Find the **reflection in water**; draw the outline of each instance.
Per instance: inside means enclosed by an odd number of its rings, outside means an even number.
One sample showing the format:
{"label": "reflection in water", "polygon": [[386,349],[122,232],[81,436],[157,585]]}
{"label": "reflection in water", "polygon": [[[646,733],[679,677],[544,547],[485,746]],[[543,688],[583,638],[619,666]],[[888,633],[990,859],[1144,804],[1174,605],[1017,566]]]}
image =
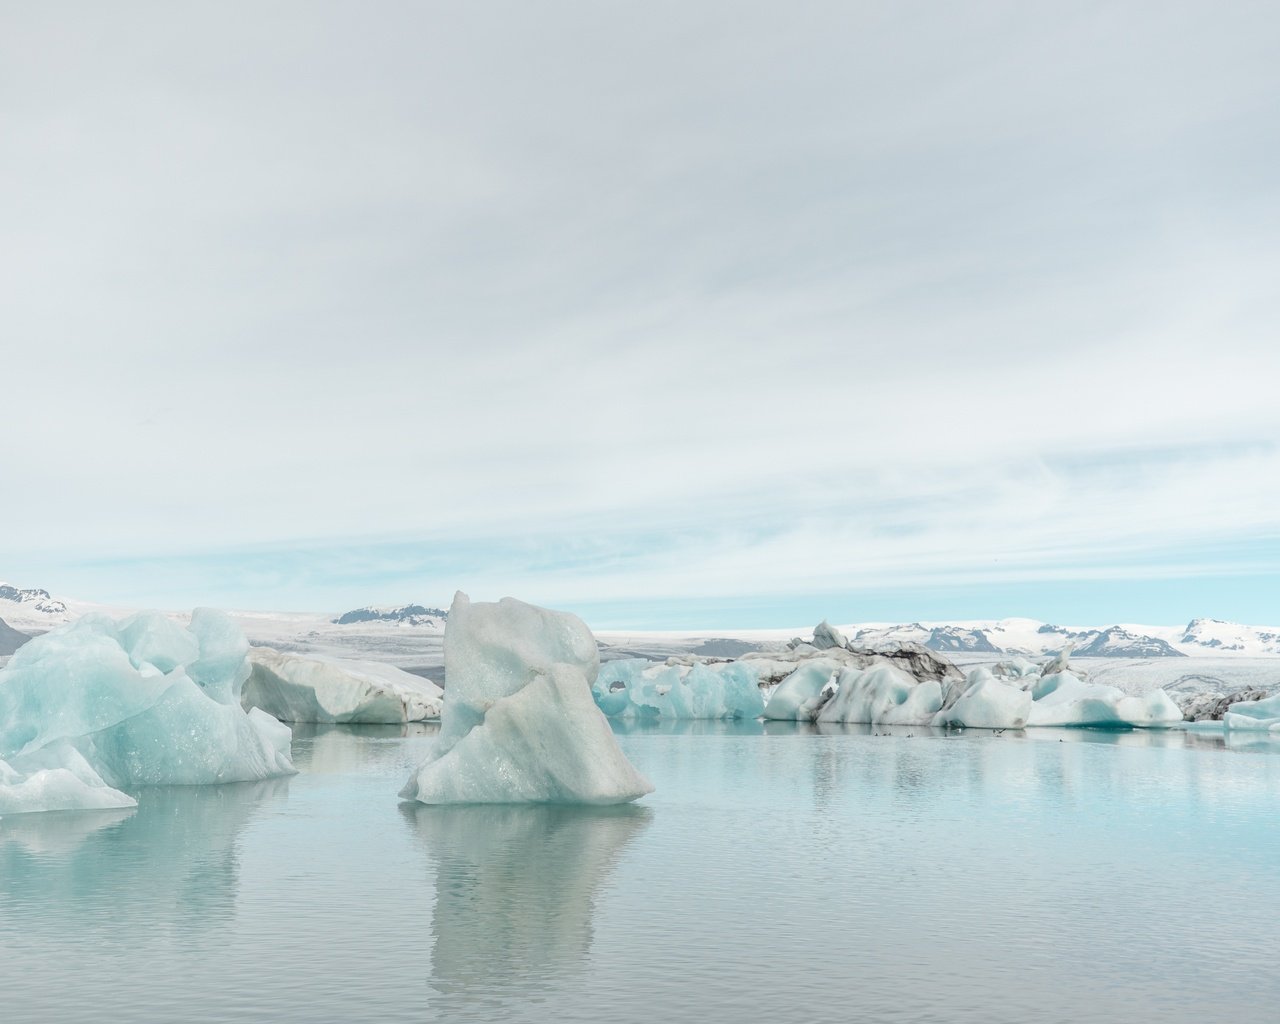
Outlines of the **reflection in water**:
{"label": "reflection in water", "polygon": [[238,881],[237,835],[262,806],[283,800],[288,791],[288,778],[251,783],[192,787],[159,787],[140,790],[138,809],[122,812],[36,814],[7,818],[0,825],[0,937],[12,928],[30,951],[45,942],[62,956],[69,946],[115,942],[126,933],[130,944],[142,947],[198,937],[233,917]]}
{"label": "reflection in water", "polygon": [[592,920],[597,895],[615,866],[624,847],[650,823],[652,811],[637,805],[602,807],[482,805],[444,807],[405,803],[400,806],[406,821],[424,842],[434,863],[436,898],[433,917],[432,986],[444,996],[463,996],[467,1002],[490,1000],[504,987],[538,988],[584,963],[592,942]]}
{"label": "reflection in water", "polygon": [[743,736],[764,734],[766,723],[758,719],[719,720],[713,719],[684,719],[655,716],[636,718],[610,718],[609,723],[615,734],[622,735],[674,735]]}
{"label": "reflection in water", "polygon": [[438,735],[441,725],[437,722],[424,723],[374,724],[324,724],[298,723],[293,725],[292,760],[300,771],[322,774],[341,774],[366,772],[383,764],[389,758],[396,761],[401,760],[402,739],[422,740]]}

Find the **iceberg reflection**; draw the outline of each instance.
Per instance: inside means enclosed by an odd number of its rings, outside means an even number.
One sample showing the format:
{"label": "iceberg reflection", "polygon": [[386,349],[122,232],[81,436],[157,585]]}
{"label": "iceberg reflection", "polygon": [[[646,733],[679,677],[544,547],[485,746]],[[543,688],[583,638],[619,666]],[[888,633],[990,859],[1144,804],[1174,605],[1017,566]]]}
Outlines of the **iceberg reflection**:
{"label": "iceberg reflection", "polygon": [[511,986],[537,986],[582,964],[592,944],[594,904],[625,847],[650,824],[652,810],[635,804],[607,806],[501,805],[434,806],[406,802],[400,806],[406,821],[424,842],[434,864],[436,900],[433,916],[432,985],[441,995],[465,997],[467,1002],[500,998],[500,991]]}
{"label": "iceberg reflection", "polygon": [[[202,787],[161,787],[140,790],[137,810],[93,812],[61,812],[16,816],[0,821],[0,916],[33,947],[46,940],[54,949],[72,943],[94,946],[127,933],[131,944],[144,945],[191,939],[233,919],[239,880],[239,835],[262,806],[282,800],[288,793],[288,779],[272,779],[259,782]],[[129,926],[131,916],[146,925]]]}

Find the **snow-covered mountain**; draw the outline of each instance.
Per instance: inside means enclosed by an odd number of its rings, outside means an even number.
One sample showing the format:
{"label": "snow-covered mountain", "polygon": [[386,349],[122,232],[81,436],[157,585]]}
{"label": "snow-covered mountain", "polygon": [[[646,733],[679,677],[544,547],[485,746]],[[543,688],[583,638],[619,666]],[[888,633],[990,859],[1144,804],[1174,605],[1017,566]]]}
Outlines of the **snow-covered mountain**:
{"label": "snow-covered mountain", "polygon": [[1137,658],[1170,657],[1187,657],[1185,653],[1176,649],[1165,640],[1153,636],[1137,634],[1120,626],[1113,626],[1096,633],[1087,643],[1077,645],[1076,652],[1081,657],[1114,657]]}
{"label": "snow-covered mountain", "polygon": [[1251,626],[1199,618],[1184,627],[1117,624],[1104,627],[1061,626],[1030,619],[1009,619],[954,623],[860,624],[840,627],[855,644],[871,647],[895,641],[914,641],[935,650],[948,653],[1001,654],[1043,657],[1060,651],[1068,642],[1074,645],[1075,654],[1084,657],[1152,658],[1209,655],[1236,655],[1250,657],[1280,656],[1280,628]]}
{"label": "snow-covered mountain", "polygon": [[[1158,626],[1123,623],[1100,626],[1062,626],[1024,617],[994,620],[852,624],[839,627],[854,645],[873,648],[900,641],[911,641],[948,655],[1048,657],[1072,643],[1076,656],[1140,659],[1210,656],[1219,658],[1280,657],[1280,627],[1247,625],[1200,617],[1185,625]],[[291,649],[332,642],[345,649],[357,645],[362,657],[380,646],[405,648],[408,661],[422,643],[438,646],[448,613],[437,607],[410,604],[398,606],[365,606],[340,614],[230,611],[254,642]],[[0,617],[19,632],[40,633],[92,611],[104,610],[119,617],[130,609],[109,608],[51,596],[47,590],[0,584]],[[763,644],[785,641],[796,633],[792,630],[719,630],[713,631],[680,631],[644,634],[646,643],[669,643],[678,637],[691,650],[711,636],[721,643],[748,641]],[[641,633],[619,632],[611,635],[639,638]]]}
{"label": "snow-covered mountain", "polygon": [[1193,647],[1218,654],[1237,652],[1243,654],[1255,654],[1260,646],[1269,648],[1271,652],[1280,652],[1280,627],[1260,627],[1246,626],[1214,619],[1199,618],[1191,621],[1183,631],[1177,643],[1184,647]]}
{"label": "snow-covered mountain", "polygon": [[331,621],[337,625],[349,625],[363,623],[381,622],[412,626],[439,626],[443,624],[448,614],[446,610],[412,604],[396,607],[381,607],[369,606],[349,611]]}
{"label": "snow-covered mountain", "polygon": [[44,631],[69,621],[76,616],[65,601],[52,597],[47,590],[32,588],[20,588],[0,581],[0,617],[11,626],[23,630],[32,629]]}
{"label": "snow-covered mountain", "polygon": [[0,600],[29,607],[31,611],[52,616],[66,615],[67,607],[65,603],[52,597],[47,590],[33,588],[21,589],[6,583],[0,583]]}

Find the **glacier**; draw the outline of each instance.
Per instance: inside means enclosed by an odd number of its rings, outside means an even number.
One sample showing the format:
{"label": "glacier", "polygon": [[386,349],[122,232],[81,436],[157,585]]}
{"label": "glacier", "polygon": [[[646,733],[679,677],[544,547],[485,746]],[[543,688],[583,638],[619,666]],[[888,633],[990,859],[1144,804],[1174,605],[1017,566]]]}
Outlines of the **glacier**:
{"label": "glacier", "polygon": [[292,774],[290,729],[257,708],[246,712],[240,705],[241,688],[250,673],[247,639],[231,618],[213,609],[196,609],[186,627],[157,612],[141,612],[118,621],[95,613],[33,639],[19,650],[0,673],[0,813],[136,806],[124,789],[153,785],[198,785],[258,780]]}
{"label": "glacier", "polygon": [[282,721],[306,723],[397,724],[435,720],[441,717],[443,690],[433,682],[383,663],[284,653],[268,648],[253,648],[249,654],[252,670],[243,688],[240,701],[245,708],[256,707]]}
{"label": "glacier", "polygon": [[599,654],[594,636],[578,617],[505,598],[495,603],[475,602],[459,591],[455,596],[446,622],[444,642],[446,694],[439,737],[425,761],[416,768],[400,794],[402,799],[428,804],[511,803],[613,804],[630,802],[652,791],[653,787],[626,759],[605,717],[593,699],[591,687],[599,672]]}

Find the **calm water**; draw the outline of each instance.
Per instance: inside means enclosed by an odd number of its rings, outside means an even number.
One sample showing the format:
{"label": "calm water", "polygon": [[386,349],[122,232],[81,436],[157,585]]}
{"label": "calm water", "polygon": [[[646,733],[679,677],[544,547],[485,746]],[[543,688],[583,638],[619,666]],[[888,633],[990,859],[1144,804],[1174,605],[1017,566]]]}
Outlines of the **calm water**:
{"label": "calm water", "polygon": [[301,776],[267,785],[144,792],[133,814],[36,816],[0,821],[0,1019],[7,1021],[792,1021],[1085,1022],[1276,1021],[1280,1000],[1280,756],[1262,748],[1227,750],[1217,741],[1176,734],[874,735],[858,728],[826,733],[753,724],[624,733],[620,742],[659,790],[637,806],[603,811],[539,808],[411,808],[394,795],[433,740],[431,731],[338,728],[298,735],[294,749]]}

